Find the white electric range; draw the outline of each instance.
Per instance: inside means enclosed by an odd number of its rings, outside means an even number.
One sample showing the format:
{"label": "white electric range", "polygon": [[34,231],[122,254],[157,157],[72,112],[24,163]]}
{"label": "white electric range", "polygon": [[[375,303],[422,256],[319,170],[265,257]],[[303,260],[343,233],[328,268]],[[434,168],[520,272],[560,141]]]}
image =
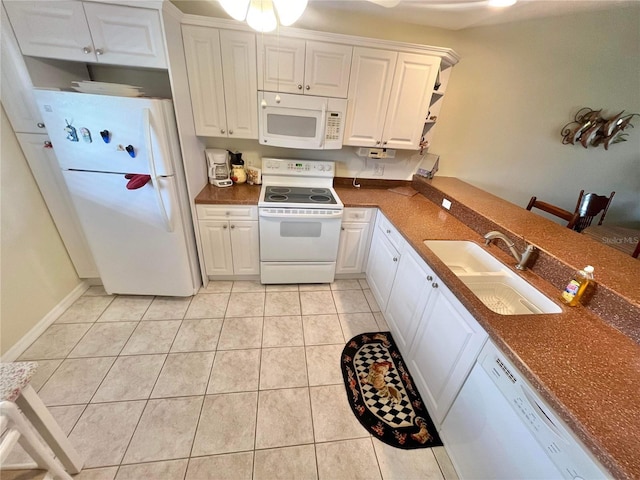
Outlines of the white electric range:
{"label": "white electric range", "polygon": [[262,169],[262,187],[258,204],[259,216],[260,238],[261,280],[263,284],[308,283],[327,283],[334,281],[337,254],[343,213],[343,205],[332,186],[335,169],[334,162],[322,161],[263,158]]}

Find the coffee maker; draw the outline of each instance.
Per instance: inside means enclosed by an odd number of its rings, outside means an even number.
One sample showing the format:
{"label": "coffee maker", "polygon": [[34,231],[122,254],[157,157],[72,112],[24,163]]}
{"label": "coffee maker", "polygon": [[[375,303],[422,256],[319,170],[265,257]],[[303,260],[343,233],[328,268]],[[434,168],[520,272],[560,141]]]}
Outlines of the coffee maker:
{"label": "coffee maker", "polygon": [[233,183],[229,175],[230,171],[229,166],[228,150],[216,149],[206,149],[205,151],[208,167],[208,171],[209,183],[219,187],[227,187],[232,185]]}

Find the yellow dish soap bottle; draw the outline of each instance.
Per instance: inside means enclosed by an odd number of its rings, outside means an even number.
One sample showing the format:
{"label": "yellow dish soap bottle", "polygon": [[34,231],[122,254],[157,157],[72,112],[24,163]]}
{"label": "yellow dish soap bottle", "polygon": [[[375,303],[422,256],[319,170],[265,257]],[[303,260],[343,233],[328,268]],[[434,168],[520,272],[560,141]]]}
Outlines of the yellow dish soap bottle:
{"label": "yellow dish soap bottle", "polygon": [[561,295],[561,300],[566,304],[570,306],[576,306],[587,291],[587,290],[594,282],[594,267],[589,265],[582,270],[577,271],[573,277],[568,283]]}

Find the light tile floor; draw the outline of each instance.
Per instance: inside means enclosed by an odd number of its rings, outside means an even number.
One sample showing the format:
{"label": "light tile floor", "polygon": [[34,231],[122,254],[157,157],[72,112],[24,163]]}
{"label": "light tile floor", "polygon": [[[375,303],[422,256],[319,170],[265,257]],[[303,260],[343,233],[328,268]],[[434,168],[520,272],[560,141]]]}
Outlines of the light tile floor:
{"label": "light tile floor", "polygon": [[[85,469],[75,478],[108,480],[139,479],[173,480],[242,479],[445,479],[457,478],[444,449],[398,450],[376,440],[357,422],[348,404],[340,370],[340,355],[346,340],[361,332],[389,330],[365,280],[337,280],[333,284],[265,286],[253,281],[214,282],[191,298],[107,296],[101,287],[92,287],[26,350],[19,360],[38,360],[41,369],[31,383],[86,460]],[[2,479],[42,479],[42,472],[3,472]]]}

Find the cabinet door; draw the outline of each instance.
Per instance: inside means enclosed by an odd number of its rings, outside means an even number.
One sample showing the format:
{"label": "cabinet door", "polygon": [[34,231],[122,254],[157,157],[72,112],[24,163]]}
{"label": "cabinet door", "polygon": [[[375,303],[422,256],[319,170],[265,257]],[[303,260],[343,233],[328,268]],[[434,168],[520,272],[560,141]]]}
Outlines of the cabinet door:
{"label": "cabinet door", "polygon": [[343,144],[373,147],[380,145],[392,84],[396,61],[398,54],[396,52],[366,48],[354,47],[348,98],[348,105]]}
{"label": "cabinet door", "polygon": [[96,62],[96,57],[93,51],[93,41],[86,20],[82,2],[78,1],[5,1],[4,3],[17,39],[23,54],[40,57],[65,59],[86,62]]}
{"label": "cabinet door", "polygon": [[0,73],[1,100],[14,131],[29,133],[45,133],[45,126],[32,94],[32,84],[19,48],[12,33],[11,27],[3,8],[2,13],[2,23],[0,31],[1,37],[1,49],[0,58],[1,62]]}
{"label": "cabinet door", "polygon": [[233,273],[236,275],[256,275],[260,273],[259,240],[259,231],[258,222],[254,221],[230,221],[230,230],[231,248],[233,255]]}
{"label": "cabinet door", "polygon": [[400,257],[400,255],[380,229],[376,228],[374,232],[371,249],[367,266],[367,281],[377,302],[380,307],[381,311],[385,311]]}
{"label": "cabinet door", "polygon": [[433,289],[434,274],[411,248],[403,254],[400,261],[385,313],[385,317],[390,327],[396,342],[402,354],[408,358],[409,351],[414,339],[422,312]]}
{"label": "cabinet door", "polygon": [[227,125],[229,137],[251,139],[258,139],[258,114],[257,91],[256,52],[255,34],[246,32],[220,30],[220,36]]}
{"label": "cabinet door", "polygon": [[437,284],[420,320],[420,325],[408,358],[405,358],[427,408],[434,421],[438,424],[442,422],[472,367],[487,337],[487,333],[482,328],[444,285]]}
{"label": "cabinet door", "polygon": [[343,223],[339,243],[336,267],[336,274],[345,274],[362,273],[364,270],[364,261],[368,248],[368,244],[370,227],[370,223]]}
{"label": "cabinet door", "polygon": [[53,148],[46,148],[46,144],[49,140],[47,134],[34,134],[18,133],[17,137],[39,189],[75,268],[80,278],[99,278],[99,274],[87,241],[54,153]]}
{"label": "cabinet door", "polygon": [[84,2],[84,9],[93,41],[98,62],[110,64],[128,65],[138,67],[167,68],[163,34],[159,12],[155,10],[115,5],[111,5],[89,2]]}
{"label": "cabinet door", "polygon": [[410,149],[418,149],[434,86],[440,62],[438,57],[416,54],[400,53],[398,59],[382,137],[382,146],[387,148]]}
{"label": "cabinet door", "polygon": [[233,268],[231,242],[229,231],[229,223],[226,221],[200,221],[199,223],[202,247],[204,256],[205,269],[207,274],[212,276],[227,275],[233,275]]}
{"label": "cabinet door", "polygon": [[224,98],[224,92],[220,46],[219,31],[213,28],[183,25],[182,30],[190,91],[196,134],[203,136],[219,136],[226,137],[226,118]]}
{"label": "cabinet door", "polygon": [[258,82],[259,90],[274,91],[302,94],[304,81],[305,41],[298,39],[270,37],[266,38],[259,36],[258,41],[259,46],[258,61]]}
{"label": "cabinet door", "polygon": [[352,54],[352,46],[309,41],[306,43],[305,76],[304,94],[343,98],[347,98]]}

